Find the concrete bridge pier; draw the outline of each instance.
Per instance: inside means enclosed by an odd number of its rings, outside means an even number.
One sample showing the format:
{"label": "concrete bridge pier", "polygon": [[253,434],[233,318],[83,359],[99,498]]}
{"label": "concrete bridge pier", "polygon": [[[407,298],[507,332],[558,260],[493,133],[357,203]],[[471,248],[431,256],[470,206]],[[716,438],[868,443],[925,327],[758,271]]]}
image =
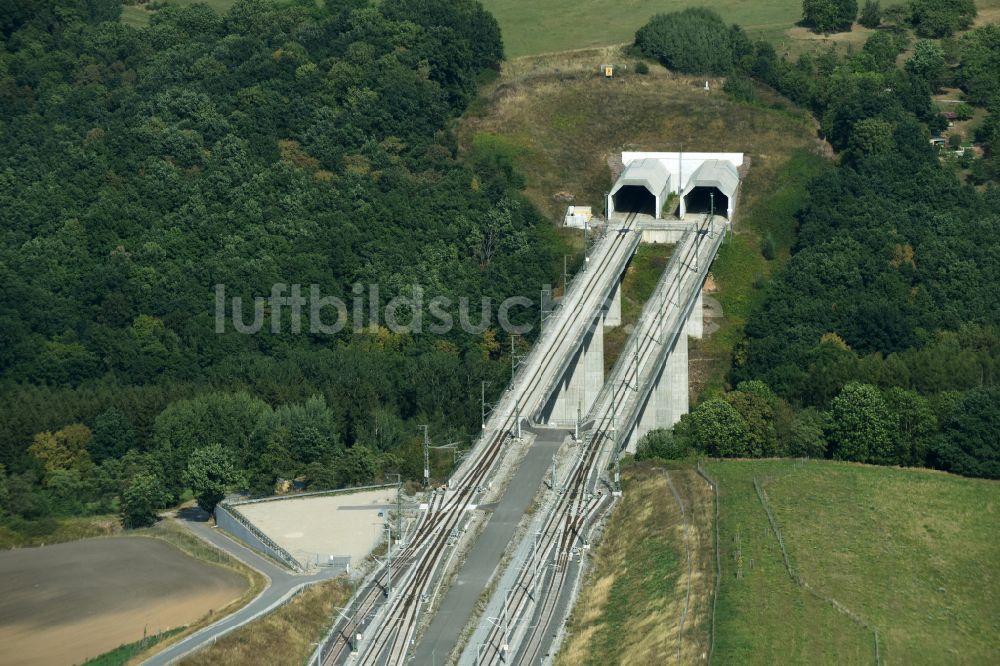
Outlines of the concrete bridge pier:
{"label": "concrete bridge pier", "polygon": [[542,412],[542,422],[550,424],[556,423],[565,424],[576,423],[579,408],[581,414],[587,414],[593,405],[604,383],[604,340],[605,316],[602,311],[591,323],[580,347],[576,352]]}
{"label": "concrete bridge pier", "polygon": [[689,409],[688,368],[688,336],[683,332],[677,338],[656,378],[649,396],[640,411],[638,421],[626,440],[626,451],[634,454],[638,442],[644,435],[654,429],[672,427]]}
{"label": "concrete bridge pier", "polygon": [[698,291],[690,314],[687,321],[687,335],[692,338],[701,339],[704,333],[704,315],[703,286]]}
{"label": "concrete bridge pier", "polygon": [[604,317],[604,326],[610,328],[622,325],[621,305],[622,291],[622,280],[620,277],[616,282],[613,292],[603,307]]}
{"label": "concrete bridge pier", "polygon": [[689,370],[688,337],[701,339],[704,333],[703,316],[703,290],[699,289],[692,303],[691,310],[680,334],[669,351],[664,364],[657,376],[646,403],[642,407],[635,427],[627,438],[627,452],[634,453],[639,439],[652,430],[670,427],[677,423],[683,415],[689,411]]}

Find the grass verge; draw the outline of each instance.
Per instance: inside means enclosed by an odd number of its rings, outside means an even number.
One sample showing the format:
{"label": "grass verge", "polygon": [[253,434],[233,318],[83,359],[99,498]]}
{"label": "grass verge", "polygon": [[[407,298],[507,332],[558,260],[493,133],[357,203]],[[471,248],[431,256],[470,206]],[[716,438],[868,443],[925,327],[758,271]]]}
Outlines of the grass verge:
{"label": "grass verge", "polygon": [[335,608],[343,606],[351,596],[351,589],[345,579],[339,578],[314,585],[301,591],[297,596],[273,612],[222,637],[212,645],[182,660],[184,666],[239,666],[256,663],[274,666],[299,666],[305,662],[327,630]]}
{"label": "grass verge", "polygon": [[185,627],[178,627],[158,634],[146,637],[138,641],[120,646],[113,650],[83,662],[83,666],[124,666],[134,657],[145,652],[162,641],[183,631]]}
{"label": "grass verge", "polygon": [[568,635],[556,663],[565,666],[584,664],[646,664],[671,662],[676,659],[682,614],[685,618],[681,643],[681,663],[696,663],[707,650],[710,592],[714,575],[714,552],[712,546],[712,504],[710,487],[688,467],[669,470],[669,475],[685,507],[692,564],[689,578],[683,517],[662,468],[646,463],[623,469],[624,496],[613,511],[568,624]]}

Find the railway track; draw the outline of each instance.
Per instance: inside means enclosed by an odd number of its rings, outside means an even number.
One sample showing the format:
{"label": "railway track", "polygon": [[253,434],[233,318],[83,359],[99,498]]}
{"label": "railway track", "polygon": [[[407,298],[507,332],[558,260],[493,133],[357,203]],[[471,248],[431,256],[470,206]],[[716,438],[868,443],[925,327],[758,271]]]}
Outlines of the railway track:
{"label": "railway track", "polygon": [[[497,409],[483,442],[455,475],[447,491],[434,491],[409,543],[392,558],[394,566],[382,565],[369,582],[355,596],[348,611],[335,624],[332,632],[318,651],[318,659],[313,662],[328,666],[344,663],[349,657],[352,647],[358,650],[356,663],[365,666],[405,663],[417,629],[420,608],[430,597],[430,590],[441,567],[445,551],[470,507],[484,490],[483,483],[495,469],[516,426],[516,415],[521,409]],[[519,393],[514,399],[517,406],[526,408],[524,413],[532,413],[541,405],[552,382],[548,380],[562,358],[556,352],[560,341],[567,336],[577,318],[566,312],[565,307],[553,333],[546,329],[539,342],[547,336],[548,353],[540,349],[537,369],[515,376],[510,389]],[[583,283],[579,303],[584,306],[593,299],[605,281],[605,273],[631,242],[626,232],[602,239],[607,246],[587,269],[590,274]],[[637,213],[631,213],[618,231],[633,232]],[[362,634],[364,639],[355,645],[354,637]]]}
{"label": "railway track", "polygon": [[[477,664],[513,663],[526,665],[539,663],[545,646],[544,639],[556,621],[562,621],[556,615],[569,575],[574,545],[614,499],[596,490],[603,467],[600,460],[617,456],[621,449],[614,432],[618,406],[626,403],[629,392],[638,394],[640,369],[637,361],[632,387],[627,380],[627,373],[612,372],[612,379],[617,374],[624,374],[623,379],[610,385],[610,396],[599,396],[587,420],[593,419],[594,428],[584,442],[584,448],[571,469],[565,490],[555,501],[546,517],[532,557],[541,560],[521,570],[505,599],[503,616],[488,634],[485,644],[477,648]],[[633,334],[637,337],[635,358],[656,361],[656,348],[667,345],[663,330],[667,304],[679,304],[678,297],[693,275],[698,275],[702,235],[712,238],[713,220],[710,216],[695,231],[689,242],[681,248],[680,265],[687,269],[665,289],[659,307],[659,322],[640,321]],[[515,624],[522,625],[525,637],[520,649],[514,650],[509,643]],[[545,572],[541,580],[548,580],[538,595],[539,580],[535,573],[541,567]],[[636,413],[641,406],[637,397],[629,407]],[[644,329],[659,326],[659,336]],[[525,626],[533,615],[536,621],[532,627]],[[677,335],[685,335],[683,328]]]}

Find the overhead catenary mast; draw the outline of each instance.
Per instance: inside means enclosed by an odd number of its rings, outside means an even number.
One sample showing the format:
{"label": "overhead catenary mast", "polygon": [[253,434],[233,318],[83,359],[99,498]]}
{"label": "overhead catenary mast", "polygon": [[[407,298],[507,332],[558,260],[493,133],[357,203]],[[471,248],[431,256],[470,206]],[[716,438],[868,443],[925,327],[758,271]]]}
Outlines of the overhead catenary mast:
{"label": "overhead catenary mast", "polygon": [[424,467],[424,486],[425,488],[429,487],[429,440],[428,425],[425,424],[420,426],[424,431],[423,449]]}

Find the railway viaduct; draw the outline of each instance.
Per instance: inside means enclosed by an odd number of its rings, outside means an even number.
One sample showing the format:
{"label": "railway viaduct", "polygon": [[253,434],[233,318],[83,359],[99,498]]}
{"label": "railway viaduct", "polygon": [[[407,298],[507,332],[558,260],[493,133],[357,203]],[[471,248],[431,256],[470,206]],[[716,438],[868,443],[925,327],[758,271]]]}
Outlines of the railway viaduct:
{"label": "railway viaduct", "polygon": [[[446,663],[459,638],[430,646],[419,634],[429,635],[437,624],[462,624],[473,613],[450,608],[446,619],[432,618],[429,630],[426,616],[444,589],[455,549],[473,521],[474,510],[489,494],[492,477],[523,429],[539,426],[575,433],[579,451],[557,484],[554,471],[548,500],[533,517],[534,526],[498,553],[490,584],[493,590],[484,614],[466,643],[458,663],[535,663],[552,648],[552,637],[570,608],[575,581],[579,580],[580,552],[594,523],[617,497],[616,459],[652,428],[673,425],[688,408],[688,337],[702,336],[702,288],[711,264],[729,229],[736,203],[742,154],[624,153],[624,170],[608,197],[608,218],[604,234],[591,246],[585,268],[573,279],[555,310],[545,320],[538,339],[484,425],[482,437],[450,479],[445,490],[432,493],[413,531],[362,585],[318,647],[311,663],[325,666],[350,663],[376,666],[410,663]],[[611,371],[604,377],[604,328],[621,325],[621,280],[641,241],[675,244],[673,255]],[[473,600],[488,587],[484,581]]]}

